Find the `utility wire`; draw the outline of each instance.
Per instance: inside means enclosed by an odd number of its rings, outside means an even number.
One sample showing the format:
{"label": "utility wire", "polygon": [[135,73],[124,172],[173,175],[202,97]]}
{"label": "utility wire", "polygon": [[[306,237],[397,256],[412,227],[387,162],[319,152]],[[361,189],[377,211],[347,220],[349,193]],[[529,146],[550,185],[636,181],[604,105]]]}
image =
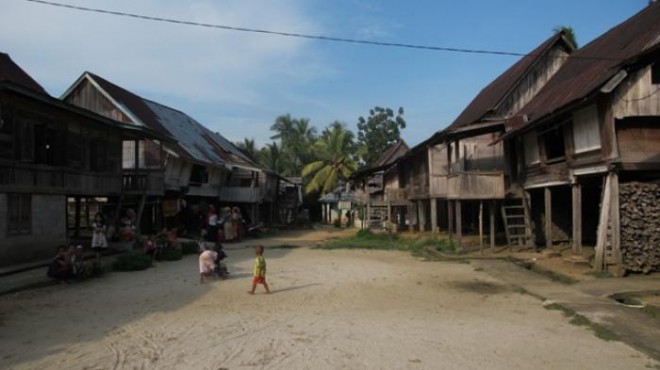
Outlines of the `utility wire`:
{"label": "utility wire", "polygon": [[[504,51],[457,48],[410,44],[404,43],[383,42],[366,40],[297,33],[276,31],[260,29],[204,23],[151,16],[79,6],[42,0],[24,0],[29,2],[87,12],[91,12],[146,20],[192,26],[246,32],[257,33],[317,40],[347,43],[362,44],[387,47],[394,47],[448,52],[512,56],[535,56],[535,54]],[[615,58],[581,56],[580,59],[597,59],[620,60]],[[565,56],[558,56],[558,58],[568,58]]]}

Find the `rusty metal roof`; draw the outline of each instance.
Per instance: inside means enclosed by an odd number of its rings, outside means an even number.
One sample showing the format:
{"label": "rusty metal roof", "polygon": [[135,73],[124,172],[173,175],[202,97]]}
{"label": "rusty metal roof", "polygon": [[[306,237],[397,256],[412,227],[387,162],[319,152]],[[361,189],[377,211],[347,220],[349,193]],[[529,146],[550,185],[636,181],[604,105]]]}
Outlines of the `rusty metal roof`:
{"label": "rusty metal roof", "polygon": [[461,113],[447,129],[451,130],[475,123],[480,122],[484,116],[491,112],[495,112],[509,94],[518,86],[527,75],[557,43],[562,43],[568,52],[572,51],[572,48],[566,40],[563,32],[558,32],[548,39],[527,55],[523,57],[483,89],[479,93]]}
{"label": "rusty metal roof", "polygon": [[91,79],[102,89],[125,111],[140,121],[135,123],[144,125],[162,134],[170,136],[176,140],[175,152],[180,155],[191,160],[216,166],[235,166],[257,171],[261,171],[260,167],[237,149],[233,144],[217,132],[213,132],[185,113],[156,102],[143,98],[97,75],[87,72],[86,76]]}
{"label": "rusty metal roof", "polygon": [[0,82],[9,82],[42,94],[48,95],[45,89],[39,84],[28,74],[10,58],[8,54],[0,52]]}
{"label": "rusty metal roof", "polygon": [[660,3],[657,2],[649,5],[644,9],[624,22],[618,25],[572,54],[559,70],[530,102],[519,112],[520,116],[527,115],[528,122],[520,120],[518,125],[511,132],[516,131],[534,124],[599,92],[599,89],[622,69],[636,61],[637,57],[652,51],[657,50],[660,46]]}

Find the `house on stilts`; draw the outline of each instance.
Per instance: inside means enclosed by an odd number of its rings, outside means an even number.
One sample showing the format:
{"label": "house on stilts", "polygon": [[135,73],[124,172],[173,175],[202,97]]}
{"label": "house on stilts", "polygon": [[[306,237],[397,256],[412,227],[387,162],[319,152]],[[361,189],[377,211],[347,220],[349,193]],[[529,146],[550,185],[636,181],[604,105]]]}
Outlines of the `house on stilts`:
{"label": "house on stilts", "polygon": [[505,123],[508,131],[493,143],[510,149],[517,154],[508,158],[515,186],[522,188],[530,206],[529,222],[536,226],[535,243],[549,247],[558,242],[570,243],[576,256],[583,257],[583,245],[595,246],[594,268],[601,271],[611,265],[621,270],[649,272],[660,269],[660,3],[654,2],[634,16],[574,52],[534,98]]}

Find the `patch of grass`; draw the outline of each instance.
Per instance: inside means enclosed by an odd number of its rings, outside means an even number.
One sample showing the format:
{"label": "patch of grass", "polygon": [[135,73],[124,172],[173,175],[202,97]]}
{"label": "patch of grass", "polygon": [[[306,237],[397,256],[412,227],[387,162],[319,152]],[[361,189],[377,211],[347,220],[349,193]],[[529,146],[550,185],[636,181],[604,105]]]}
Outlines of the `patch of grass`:
{"label": "patch of grass", "polygon": [[269,247],[267,248],[269,249],[295,249],[300,247],[298,246],[291,245],[285,244],[281,245],[280,245]]}
{"label": "patch of grass", "polygon": [[528,261],[523,261],[515,259],[510,260],[520,266],[537,273],[545,276],[549,278],[554,281],[562,283],[567,285],[574,284],[579,281],[567,275],[557,272],[549,270],[539,266],[532,262]]}
{"label": "patch of grass", "polygon": [[614,277],[610,272],[606,271],[588,271],[590,272],[586,272],[585,275],[594,276],[592,277],[599,278],[610,278]]}
{"label": "patch of grass", "polygon": [[479,272],[483,272],[484,270],[484,268],[482,267],[478,267],[474,269],[474,271]]}
{"label": "patch of grass", "polygon": [[528,294],[528,291],[525,289],[521,287],[517,287],[519,288],[514,289],[514,292],[520,294]]}
{"label": "patch of grass", "polygon": [[577,313],[573,310],[560,304],[552,303],[553,304],[544,305],[543,307],[549,310],[560,310],[564,316],[570,318],[569,324],[587,327],[599,338],[606,341],[617,341],[621,339],[617,334],[606,328],[598,324],[593,322],[586,317]]}

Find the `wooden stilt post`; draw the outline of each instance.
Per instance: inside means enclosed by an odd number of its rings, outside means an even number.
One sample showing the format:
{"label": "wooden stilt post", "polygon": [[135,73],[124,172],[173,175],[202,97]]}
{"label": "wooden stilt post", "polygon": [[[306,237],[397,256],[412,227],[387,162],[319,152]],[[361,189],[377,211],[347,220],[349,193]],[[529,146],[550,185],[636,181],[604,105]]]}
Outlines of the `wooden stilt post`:
{"label": "wooden stilt post", "polygon": [[544,188],[545,212],[545,236],[546,248],[548,249],[552,247],[552,208],[551,210],[552,204],[551,191],[549,187]]}
{"label": "wooden stilt post", "polygon": [[455,205],[456,209],[456,229],[457,245],[457,249],[460,250],[462,249],[462,205],[460,200],[457,200]]}
{"label": "wooden stilt post", "polygon": [[407,207],[407,213],[408,227],[410,232],[414,231],[413,218],[413,213],[414,209],[413,204],[414,203],[410,202]]}
{"label": "wooden stilt post", "polygon": [[491,252],[494,252],[495,242],[495,214],[496,200],[495,202],[494,200],[490,202],[489,211],[489,222],[490,242],[490,246]]}
{"label": "wooden stilt post", "polygon": [[437,235],[439,231],[438,223],[437,204],[437,199],[435,198],[430,198],[430,206],[431,230],[433,235]]}
{"label": "wooden stilt post", "polygon": [[479,235],[480,241],[479,239],[480,245],[480,253],[483,254],[483,248],[484,244],[483,235],[483,201],[479,201]]}
{"label": "wooden stilt post", "polygon": [[610,213],[611,191],[611,175],[607,175],[603,191],[598,227],[597,242],[595,250],[595,258],[593,267],[595,271],[603,271],[604,267],[604,261],[605,247]]}
{"label": "wooden stilt post", "polygon": [[620,227],[620,215],[619,192],[619,185],[618,174],[613,172],[611,175],[611,195],[610,207],[611,229],[611,246],[615,264],[619,266],[623,264],[620,246]]}
{"label": "wooden stilt post", "polygon": [[582,208],[581,189],[581,185],[576,181],[572,187],[572,209],[573,207],[572,216],[573,240],[572,251],[574,255],[582,256]]}
{"label": "wooden stilt post", "polygon": [[81,201],[80,196],[77,196],[73,199],[75,199],[75,209],[74,214],[75,212],[74,230],[74,234],[73,234],[75,238],[79,238],[80,236],[80,228],[81,206]]}
{"label": "wooden stilt post", "polygon": [[448,219],[448,235],[450,240],[453,240],[455,226],[454,223],[454,201],[448,199],[447,201]]}

